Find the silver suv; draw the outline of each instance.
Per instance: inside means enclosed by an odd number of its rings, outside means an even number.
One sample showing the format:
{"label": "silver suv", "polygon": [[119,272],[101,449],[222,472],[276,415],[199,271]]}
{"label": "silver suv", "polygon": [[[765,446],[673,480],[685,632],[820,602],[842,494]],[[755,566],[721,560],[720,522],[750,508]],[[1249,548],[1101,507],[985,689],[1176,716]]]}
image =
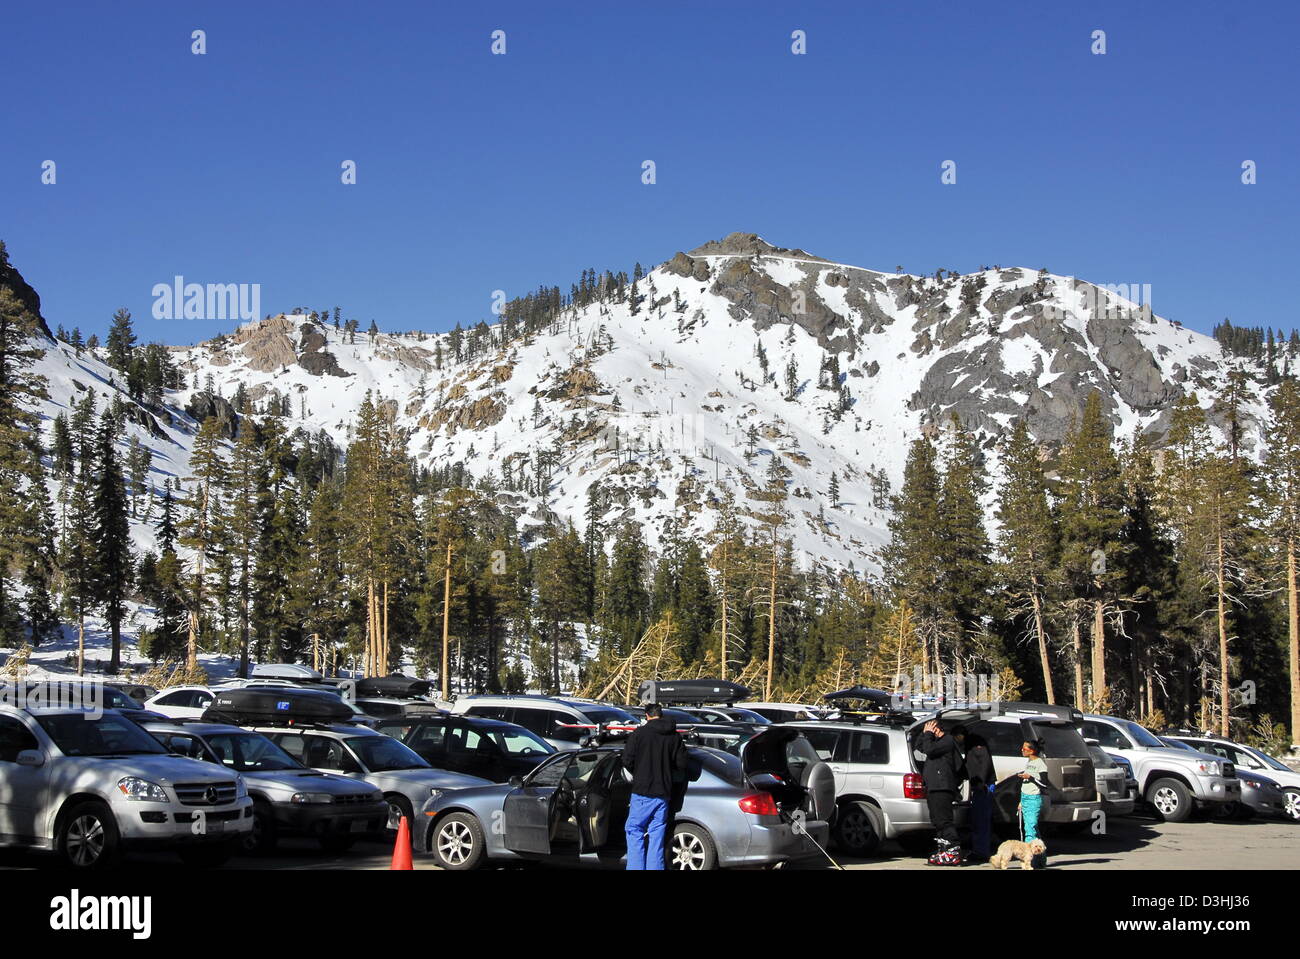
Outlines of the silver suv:
{"label": "silver suv", "polygon": [[241,776],[202,762],[172,755],[138,724],[113,710],[32,707],[24,710],[0,704],[0,845],[53,850],[69,865],[81,869],[108,866],[126,849],[151,845],[174,847],[189,865],[212,866],[224,862],[253,827],[252,804]]}
{"label": "silver suv", "polygon": [[1082,722],[1083,733],[1107,751],[1123,757],[1130,762],[1138,787],[1138,794],[1164,821],[1179,822],[1188,820],[1197,806],[1213,810],[1241,800],[1241,781],[1235,777],[1235,764],[1221,757],[1169,747],[1139,723],[1112,716],[1086,715]]}

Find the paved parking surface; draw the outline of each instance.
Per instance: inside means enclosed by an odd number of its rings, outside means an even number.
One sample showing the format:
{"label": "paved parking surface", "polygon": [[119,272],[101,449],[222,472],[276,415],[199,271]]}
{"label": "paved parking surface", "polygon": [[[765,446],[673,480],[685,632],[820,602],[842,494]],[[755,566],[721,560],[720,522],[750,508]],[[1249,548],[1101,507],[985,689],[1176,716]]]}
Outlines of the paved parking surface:
{"label": "paved parking surface", "polygon": [[[1300,824],[1266,821],[1233,822],[1195,821],[1178,824],[1161,823],[1142,815],[1111,820],[1109,834],[1048,837],[1050,867],[1064,869],[1294,869],[1300,865]],[[377,843],[361,842],[345,855],[324,854],[313,841],[286,838],[273,856],[233,859],[224,870],[389,869],[392,848]],[[851,870],[889,870],[912,869],[957,873],[971,869],[933,870],[920,856],[908,855],[891,841],[882,848],[881,857],[869,860],[844,859],[841,864]],[[122,865],[125,870],[187,871],[171,854],[160,852],[132,856]],[[0,869],[51,868],[52,858],[40,854],[0,851]],[[436,869],[430,859],[416,857],[415,869]],[[794,868],[825,868],[829,865],[810,862]]]}

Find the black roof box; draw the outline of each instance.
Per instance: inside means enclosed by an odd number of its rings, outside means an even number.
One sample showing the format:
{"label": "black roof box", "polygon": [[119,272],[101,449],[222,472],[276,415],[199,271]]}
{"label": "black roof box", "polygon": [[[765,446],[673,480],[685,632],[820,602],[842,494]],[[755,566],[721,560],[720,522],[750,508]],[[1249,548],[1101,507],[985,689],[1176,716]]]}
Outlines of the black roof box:
{"label": "black roof box", "polygon": [[835,702],[842,700],[861,700],[881,709],[892,710],[902,710],[903,704],[901,698],[884,690],[859,685],[855,685],[848,688],[825,694],[822,698],[828,701]]}
{"label": "black roof box", "polygon": [[354,715],[352,709],[335,693],[324,690],[272,687],[246,687],[229,690],[214,691],[214,698],[203,714],[203,720],[248,725],[328,724],[350,721]]}
{"label": "black roof box", "polygon": [[638,700],[641,704],[658,703],[665,706],[679,704],[731,703],[749,698],[750,690],[736,683],[719,679],[694,679],[671,681],[643,681],[639,687]]}
{"label": "black roof box", "polygon": [[383,677],[371,677],[358,680],[356,684],[357,695],[362,697],[397,698],[408,698],[428,695],[432,687],[430,681],[395,674]]}

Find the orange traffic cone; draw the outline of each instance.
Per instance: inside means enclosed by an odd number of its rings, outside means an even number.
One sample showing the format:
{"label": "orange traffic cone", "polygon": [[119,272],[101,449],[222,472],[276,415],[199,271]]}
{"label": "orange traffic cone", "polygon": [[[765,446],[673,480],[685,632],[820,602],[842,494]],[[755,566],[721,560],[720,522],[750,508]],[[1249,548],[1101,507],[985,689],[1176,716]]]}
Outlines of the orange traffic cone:
{"label": "orange traffic cone", "polygon": [[400,821],[390,869],[395,870],[413,870],[411,846],[411,836],[407,818],[403,816]]}

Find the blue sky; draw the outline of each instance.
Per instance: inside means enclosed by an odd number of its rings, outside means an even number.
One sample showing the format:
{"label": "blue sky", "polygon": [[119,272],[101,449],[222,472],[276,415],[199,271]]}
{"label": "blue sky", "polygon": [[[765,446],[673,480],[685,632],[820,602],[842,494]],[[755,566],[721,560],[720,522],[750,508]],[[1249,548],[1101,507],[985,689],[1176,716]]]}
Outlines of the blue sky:
{"label": "blue sky", "polygon": [[[918,272],[1016,264],[1108,283],[1150,283],[1156,311],[1204,331],[1227,314],[1238,324],[1294,326],[1298,204],[1296,3],[964,3],[562,2],[486,3],[216,2],[42,3],[9,0],[4,18],[4,148],[0,153],[0,232],[16,265],[41,294],[49,323],[102,332],[118,305],[133,310],[140,338],[192,343],[233,324],[151,318],[152,286],[179,274],[196,283],[261,283],[262,312],[339,306],[366,327],[439,330],[489,317],[493,290],[517,295],[546,282],[566,289],[584,267],[631,269],[741,229],[845,263]],[[207,54],[191,54],[191,30],[206,30]],[[342,161],[357,162],[357,185],[340,184]],[[506,31],[507,55],[491,55],[491,32]],[[957,184],[940,183],[942,161],[957,162]],[[1242,161],[1257,163],[1258,184],[1241,184]],[[790,53],[794,29],[806,30],[807,54]],[[1106,31],[1107,54],[1089,52],[1094,29]],[[44,160],[57,162],[57,184],[40,183]],[[641,162],[657,163],[657,183],[641,183]]]}

